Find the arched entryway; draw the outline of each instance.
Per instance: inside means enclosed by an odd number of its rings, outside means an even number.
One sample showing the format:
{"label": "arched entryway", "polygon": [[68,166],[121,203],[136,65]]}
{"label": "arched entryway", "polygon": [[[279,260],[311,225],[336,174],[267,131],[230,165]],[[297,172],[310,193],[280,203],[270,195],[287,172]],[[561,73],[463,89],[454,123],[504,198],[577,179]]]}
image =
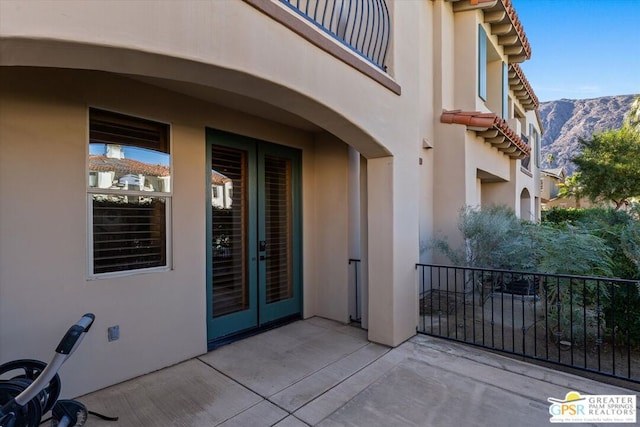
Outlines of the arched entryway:
{"label": "arched entryway", "polygon": [[530,193],[528,189],[524,188],[520,194],[520,218],[524,220],[533,221],[534,219],[533,211],[531,201],[531,197]]}

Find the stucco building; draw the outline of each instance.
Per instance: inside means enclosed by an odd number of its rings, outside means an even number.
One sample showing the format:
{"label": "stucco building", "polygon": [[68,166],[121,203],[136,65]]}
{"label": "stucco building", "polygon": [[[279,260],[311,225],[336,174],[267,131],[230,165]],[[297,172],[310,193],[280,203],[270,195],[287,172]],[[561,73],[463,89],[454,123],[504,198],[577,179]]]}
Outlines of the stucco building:
{"label": "stucco building", "polygon": [[[77,395],[188,359],[240,333],[299,317],[321,316],[344,322],[358,314],[370,340],[394,347],[414,334],[418,317],[416,263],[431,261],[429,253],[420,249],[436,234],[455,231],[457,212],[465,205],[507,204],[522,218],[537,220],[540,208],[539,144],[541,131],[535,95],[519,66],[532,52],[521,23],[509,0],[364,0],[90,1],[29,2],[2,0],[0,4],[0,362],[25,357],[47,360],[62,331],[84,312],[95,312],[97,322],[64,374],[65,395]],[[108,328],[118,325],[119,339],[109,341]],[[358,265],[359,290],[354,290],[354,265]]]}

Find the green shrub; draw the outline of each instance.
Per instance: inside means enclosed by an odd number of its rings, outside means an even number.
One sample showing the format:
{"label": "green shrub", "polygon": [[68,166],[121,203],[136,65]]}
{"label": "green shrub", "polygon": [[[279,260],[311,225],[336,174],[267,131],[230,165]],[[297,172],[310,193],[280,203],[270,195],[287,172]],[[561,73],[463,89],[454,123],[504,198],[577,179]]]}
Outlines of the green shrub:
{"label": "green shrub", "polygon": [[503,206],[494,206],[483,210],[468,207],[461,210],[459,215],[458,228],[465,242],[465,247],[452,248],[445,239],[435,239],[431,246],[445,255],[456,265],[560,274],[593,275],[611,275],[611,250],[604,239],[589,232],[583,228],[566,223],[561,226],[555,226],[548,224],[534,224],[519,220],[511,209]]}
{"label": "green shrub", "polygon": [[[633,230],[625,231],[637,225],[637,222],[629,212],[609,208],[567,209],[554,207],[543,215],[542,224],[564,229],[570,225],[574,226],[602,239],[611,250],[611,272],[609,276],[630,279],[640,279],[640,273],[639,265],[630,256],[630,251],[627,243],[637,242],[640,249],[640,233],[637,234],[639,238],[631,241],[624,233],[633,234]],[[596,272],[583,274],[595,276]],[[640,250],[638,258],[640,261]]]}
{"label": "green shrub", "polygon": [[585,214],[585,209],[579,208],[565,208],[553,207],[548,210],[543,210],[541,215],[541,219],[543,223],[559,224],[563,224],[567,222],[573,223],[581,219]]}
{"label": "green shrub", "polygon": [[[572,212],[572,221],[564,219],[562,223],[533,224],[519,220],[510,209],[503,207],[494,207],[484,210],[465,208],[460,213],[458,227],[466,244],[461,248],[452,248],[443,240],[436,241],[433,247],[440,250],[458,265],[544,273],[611,277],[612,271],[611,249],[604,238],[593,233],[594,229],[582,226],[578,218],[582,219],[587,215],[583,210]],[[609,301],[605,288],[598,286],[596,281],[586,281],[577,287],[569,278],[545,283],[540,279],[540,295],[546,295],[550,321],[557,327],[560,339],[571,339],[578,345],[599,335],[598,326],[603,330],[606,324],[605,317],[596,308],[600,300]],[[470,280],[471,285],[468,289],[473,288],[483,296],[486,290],[477,288],[478,280]],[[588,215],[600,216],[600,212]],[[470,274],[470,279],[476,278]],[[613,317],[615,312],[610,310]]]}
{"label": "green shrub", "polygon": [[464,246],[456,248],[450,246],[446,238],[434,239],[430,246],[445,255],[456,265],[501,269],[520,269],[527,261],[527,248],[531,245],[524,238],[524,223],[516,217],[513,211],[503,206],[493,206],[483,210],[467,207],[460,210],[458,220],[458,228],[465,242]]}
{"label": "green shrub", "polygon": [[611,339],[615,338],[616,344],[621,343],[637,346],[640,345],[640,284],[625,283],[623,284],[614,284],[611,290],[603,302],[603,310],[607,325],[615,325],[615,329],[610,326],[607,332]]}
{"label": "green shrub", "polygon": [[579,227],[566,224],[562,229],[542,224],[535,228],[536,239],[533,251],[535,271],[552,274],[566,274],[596,276],[608,276],[612,275],[611,266],[611,248],[607,246],[605,240]]}

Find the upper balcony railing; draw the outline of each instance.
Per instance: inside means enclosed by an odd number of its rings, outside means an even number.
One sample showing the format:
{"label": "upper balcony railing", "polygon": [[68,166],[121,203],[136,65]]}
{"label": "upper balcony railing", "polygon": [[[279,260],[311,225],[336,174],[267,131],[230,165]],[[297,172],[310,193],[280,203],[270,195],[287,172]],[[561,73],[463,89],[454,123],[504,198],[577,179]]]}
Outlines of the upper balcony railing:
{"label": "upper balcony railing", "polygon": [[386,71],[385,59],[388,51],[391,23],[388,9],[385,0],[279,0],[327,33],[334,37],[378,67]]}

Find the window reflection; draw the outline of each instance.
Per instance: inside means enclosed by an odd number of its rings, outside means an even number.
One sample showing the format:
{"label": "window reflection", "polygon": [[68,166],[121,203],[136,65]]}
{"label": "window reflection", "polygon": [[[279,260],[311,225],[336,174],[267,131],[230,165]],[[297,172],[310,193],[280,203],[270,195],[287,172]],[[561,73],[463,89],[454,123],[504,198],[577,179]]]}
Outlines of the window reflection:
{"label": "window reflection", "polygon": [[216,208],[225,209],[230,209],[232,204],[233,186],[232,180],[223,174],[212,168],[211,184],[212,198],[212,206]]}
{"label": "window reflection", "polygon": [[159,192],[170,192],[170,154],[150,149],[116,144],[91,143],[89,155],[89,187],[93,188]]}

